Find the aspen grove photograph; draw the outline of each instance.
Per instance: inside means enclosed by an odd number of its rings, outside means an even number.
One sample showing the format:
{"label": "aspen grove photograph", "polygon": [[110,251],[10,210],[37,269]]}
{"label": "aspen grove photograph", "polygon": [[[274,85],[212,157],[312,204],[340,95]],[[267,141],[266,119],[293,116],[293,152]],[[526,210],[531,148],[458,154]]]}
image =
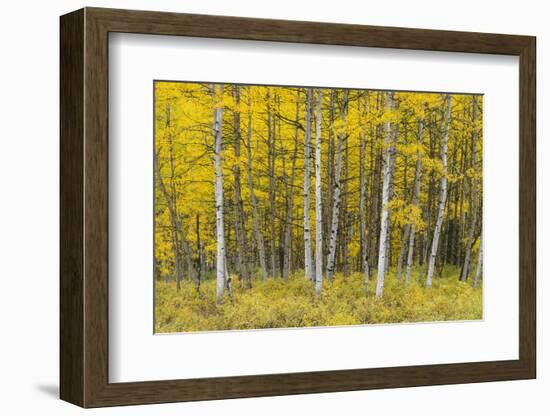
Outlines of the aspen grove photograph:
{"label": "aspen grove photograph", "polygon": [[154,277],[156,333],[477,320],[483,319],[483,222],[483,96],[479,94],[378,90],[154,81]]}

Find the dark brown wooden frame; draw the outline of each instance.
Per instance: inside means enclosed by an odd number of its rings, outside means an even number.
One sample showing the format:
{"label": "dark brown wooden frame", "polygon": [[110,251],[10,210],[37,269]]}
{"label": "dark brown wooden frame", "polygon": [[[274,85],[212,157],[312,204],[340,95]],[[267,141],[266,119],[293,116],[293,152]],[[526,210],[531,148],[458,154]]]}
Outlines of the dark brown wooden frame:
{"label": "dark brown wooden frame", "polygon": [[[536,41],[534,37],[522,36],[351,25],[92,8],[84,8],[61,17],[61,84],[60,101],[61,159],[60,324],[60,395],[62,399],[83,407],[90,407],[343,391],[384,388],[526,379],[536,378],[536,209],[535,144],[536,130]],[[108,35],[114,32],[357,46],[510,55],[519,56],[520,73],[519,132],[520,177],[519,264],[519,360],[330,371],[127,383],[109,383],[108,376],[108,63]]]}

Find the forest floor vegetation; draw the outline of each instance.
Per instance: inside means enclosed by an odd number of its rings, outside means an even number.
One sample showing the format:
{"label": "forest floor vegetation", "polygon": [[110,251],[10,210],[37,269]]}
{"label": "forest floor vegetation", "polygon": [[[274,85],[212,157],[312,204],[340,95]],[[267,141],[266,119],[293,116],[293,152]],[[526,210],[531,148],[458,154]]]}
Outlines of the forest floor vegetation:
{"label": "forest floor vegetation", "polygon": [[422,268],[413,269],[409,286],[397,282],[395,270],[390,269],[386,277],[383,297],[377,301],[374,293],[376,277],[372,275],[368,293],[365,293],[364,274],[354,273],[346,277],[337,273],[333,279],[324,281],[321,299],[316,297],[314,285],[305,279],[303,272],[294,273],[285,281],[280,278],[270,278],[265,281],[256,276],[252,281],[252,287],[248,288],[233,275],[232,297],[226,296],[220,304],[216,303],[216,279],[207,279],[202,282],[199,294],[193,281],[182,281],[180,290],[176,290],[174,281],[156,281],[155,333],[307,327],[399,323],[477,320],[482,319],[482,287],[474,288],[470,280],[466,282],[459,282],[459,268],[445,266],[439,278],[435,278],[431,289],[424,286],[425,272]]}

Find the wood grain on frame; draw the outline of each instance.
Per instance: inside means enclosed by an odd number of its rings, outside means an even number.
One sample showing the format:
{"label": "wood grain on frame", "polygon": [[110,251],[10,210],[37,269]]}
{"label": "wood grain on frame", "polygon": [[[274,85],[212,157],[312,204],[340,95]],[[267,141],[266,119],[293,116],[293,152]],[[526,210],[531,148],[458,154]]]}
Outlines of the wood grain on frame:
{"label": "wood grain on frame", "polygon": [[[85,407],[91,407],[325,392],[523,379],[534,378],[536,374],[535,262],[536,234],[535,121],[536,107],[535,74],[535,37],[352,25],[107,9],[85,8],[61,17],[61,87],[60,96],[61,164],[60,321],[61,399]],[[520,57],[520,129],[519,133],[520,171],[520,207],[519,330],[519,360],[297,373],[126,383],[109,383],[108,376],[108,38],[108,32],[115,32],[322,44],[475,53],[515,55]]]}

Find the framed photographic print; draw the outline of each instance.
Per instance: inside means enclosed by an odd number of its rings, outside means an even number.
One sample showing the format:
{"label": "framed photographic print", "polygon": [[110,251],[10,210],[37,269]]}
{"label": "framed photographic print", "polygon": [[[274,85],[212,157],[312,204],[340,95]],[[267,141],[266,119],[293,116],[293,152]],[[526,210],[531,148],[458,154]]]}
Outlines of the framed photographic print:
{"label": "framed photographic print", "polygon": [[85,407],[92,407],[524,379],[536,376],[535,289],[535,158],[535,37],[90,8],[61,16],[61,399]]}

